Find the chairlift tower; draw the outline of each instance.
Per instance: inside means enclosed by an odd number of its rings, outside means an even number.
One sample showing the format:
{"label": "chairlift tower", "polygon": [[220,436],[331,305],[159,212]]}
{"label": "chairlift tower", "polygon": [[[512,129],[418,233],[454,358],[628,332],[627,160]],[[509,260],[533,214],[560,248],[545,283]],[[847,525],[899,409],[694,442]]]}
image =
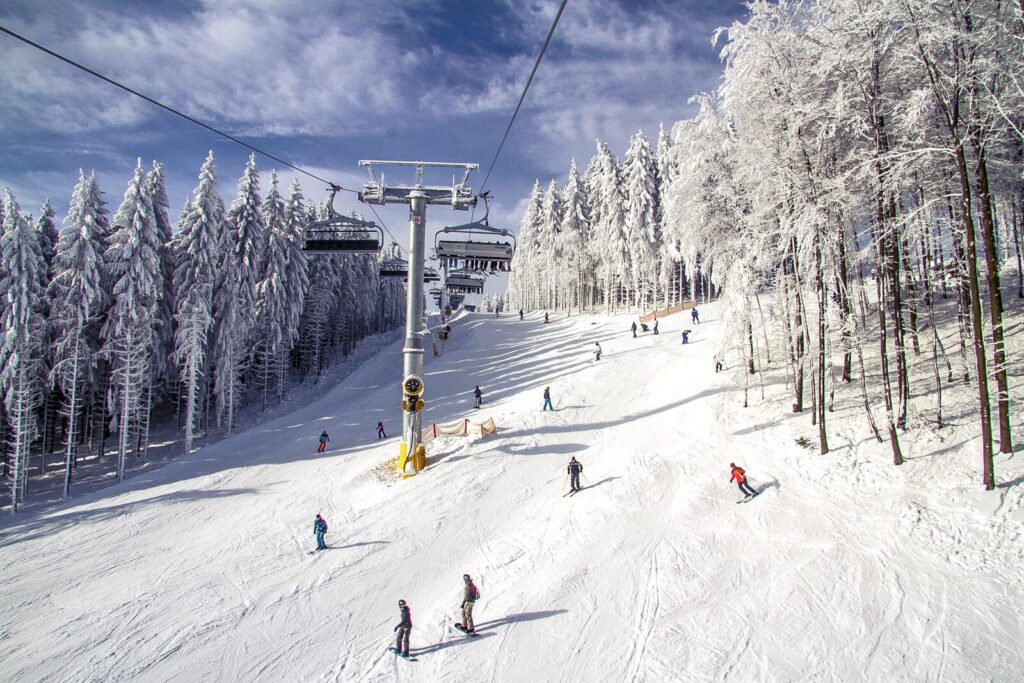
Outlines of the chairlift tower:
{"label": "chairlift tower", "polygon": [[[420,442],[422,430],[424,348],[423,333],[423,292],[425,251],[426,205],[447,205],[456,210],[467,210],[476,205],[477,199],[466,183],[470,173],[479,168],[479,164],[413,161],[360,160],[359,165],[367,168],[370,177],[359,194],[360,201],[370,204],[409,204],[409,248],[405,343],[403,350],[403,440],[400,446],[398,466],[400,472],[405,473],[408,460],[412,458],[414,470],[419,472],[425,465],[425,449]],[[460,180],[453,174],[451,186],[423,185],[423,173],[426,168],[456,169],[463,174]],[[415,169],[415,183],[411,185],[389,184],[385,181],[383,167],[399,167]]]}

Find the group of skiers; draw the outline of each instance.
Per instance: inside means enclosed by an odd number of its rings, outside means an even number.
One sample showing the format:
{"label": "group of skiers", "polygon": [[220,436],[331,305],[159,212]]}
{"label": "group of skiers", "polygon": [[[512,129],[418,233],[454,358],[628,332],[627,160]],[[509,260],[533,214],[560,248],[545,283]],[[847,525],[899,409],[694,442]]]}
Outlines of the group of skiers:
{"label": "group of skiers", "polygon": [[[319,437],[316,452],[319,453],[324,453],[326,450],[327,444],[331,441],[328,433],[325,429]],[[378,440],[388,438],[383,422],[378,420],[377,429]]]}

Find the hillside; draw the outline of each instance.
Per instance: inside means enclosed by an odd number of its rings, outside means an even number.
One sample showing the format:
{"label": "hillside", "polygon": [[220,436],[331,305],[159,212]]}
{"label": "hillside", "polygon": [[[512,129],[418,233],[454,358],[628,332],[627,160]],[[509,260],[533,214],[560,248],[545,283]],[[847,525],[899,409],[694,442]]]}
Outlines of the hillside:
{"label": "hillside", "polygon": [[[1000,457],[998,491],[984,494],[977,483],[978,456],[954,437],[920,432],[907,442],[908,463],[897,469],[854,414],[833,417],[834,451],[824,457],[795,444],[798,436],[814,437],[808,417],[787,413],[782,371],[766,376],[766,396],[744,410],[731,367],[716,375],[711,357],[718,348],[717,306],[709,305],[688,346],[680,346],[681,315],[662,320],[660,336],[629,337],[629,316],[526,317],[471,314],[457,319],[442,358],[427,359],[427,422],[493,417],[499,432],[488,439],[445,437],[429,444],[429,468],[415,477],[399,481],[384,466],[397,453],[397,440],[375,441],[377,419],[396,432],[401,340],[391,344],[314,403],[107,489],[5,523],[0,532],[0,678],[5,680],[492,681],[838,680],[1006,680],[1017,678],[1024,661],[1024,510],[1024,466]],[[472,641],[454,630],[464,571],[474,575],[483,595],[474,612],[480,636]],[[414,663],[387,654],[401,597],[412,606]],[[740,463],[763,493],[746,504],[728,478],[730,461]],[[563,498],[569,456],[583,461],[585,490]],[[328,519],[330,550],[314,555],[311,525],[317,511]],[[314,455],[315,437],[324,428],[332,435],[327,454]],[[541,393],[550,385],[556,411],[541,412]],[[484,408],[471,410],[474,384],[484,391]],[[600,363],[589,352],[595,340],[605,348]]]}

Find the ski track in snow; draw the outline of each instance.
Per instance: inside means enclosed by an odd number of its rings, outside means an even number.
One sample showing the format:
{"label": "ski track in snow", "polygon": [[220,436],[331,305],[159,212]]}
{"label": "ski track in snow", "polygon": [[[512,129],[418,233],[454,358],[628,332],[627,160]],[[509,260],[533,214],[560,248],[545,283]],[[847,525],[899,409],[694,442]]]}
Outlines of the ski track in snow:
{"label": "ski track in snow", "polygon": [[[411,479],[380,478],[381,466],[397,452],[397,439],[374,440],[377,418],[396,425],[401,340],[385,347],[316,401],[122,483],[0,525],[0,681],[569,681],[1016,680],[1024,660],[1024,517],[1020,466],[1010,458],[1000,461],[1000,478],[1019,482],[985,495],[977,492],[973,446],[931,455],[970,428],[923,429],[907,446],[912,460],[893,468],[887,446],[872,440],[859,413],[829,415],[833,453],[824,457],[795,445],[796,436],[814,436],[808,415],[791,416],[782,379],[745,410],[728,374],[714,374],[717,305],[710,304],[690,346],[677,344],[682,316],[665,318],[659,336],[630,337],[629,316],[515,319],[463,314],[440,358],[427,359],[426,422],[494,418],[500,431],[490,439],[443,437],[428,445],[428,469]],[[465,572],[472,574],[483,592],[474,612],[479,638],[455,631]],[[399,597],[408,600],[413,612],[412,663],[390,654]],[[727,470],[730,460],[743,465],[762,493],[741,506]],[[313,554],[312,518],[319,511],[329,520],[328,550]],[[583,462],[583,490],[570,497],[565,469],[571,455]],[[333,438],[327,454],[314,454],[315,437],[325,426]],[[541,411],[541,392],[550,385],[556,410]],[[482,410],[470,408],[474,383],[485,391]],[[600,363],[588,351],[595,340],[605,348]]]}

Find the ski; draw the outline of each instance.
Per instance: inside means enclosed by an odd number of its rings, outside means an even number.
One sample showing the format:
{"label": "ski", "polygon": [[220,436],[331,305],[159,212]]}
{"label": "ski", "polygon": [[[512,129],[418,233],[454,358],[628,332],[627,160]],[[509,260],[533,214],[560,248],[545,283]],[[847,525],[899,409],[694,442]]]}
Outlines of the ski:
{"label": "ski", "polygon": [[416,658],[404,654],[394,647],[388,647],[387,650],[408,661],[417,661]]}

